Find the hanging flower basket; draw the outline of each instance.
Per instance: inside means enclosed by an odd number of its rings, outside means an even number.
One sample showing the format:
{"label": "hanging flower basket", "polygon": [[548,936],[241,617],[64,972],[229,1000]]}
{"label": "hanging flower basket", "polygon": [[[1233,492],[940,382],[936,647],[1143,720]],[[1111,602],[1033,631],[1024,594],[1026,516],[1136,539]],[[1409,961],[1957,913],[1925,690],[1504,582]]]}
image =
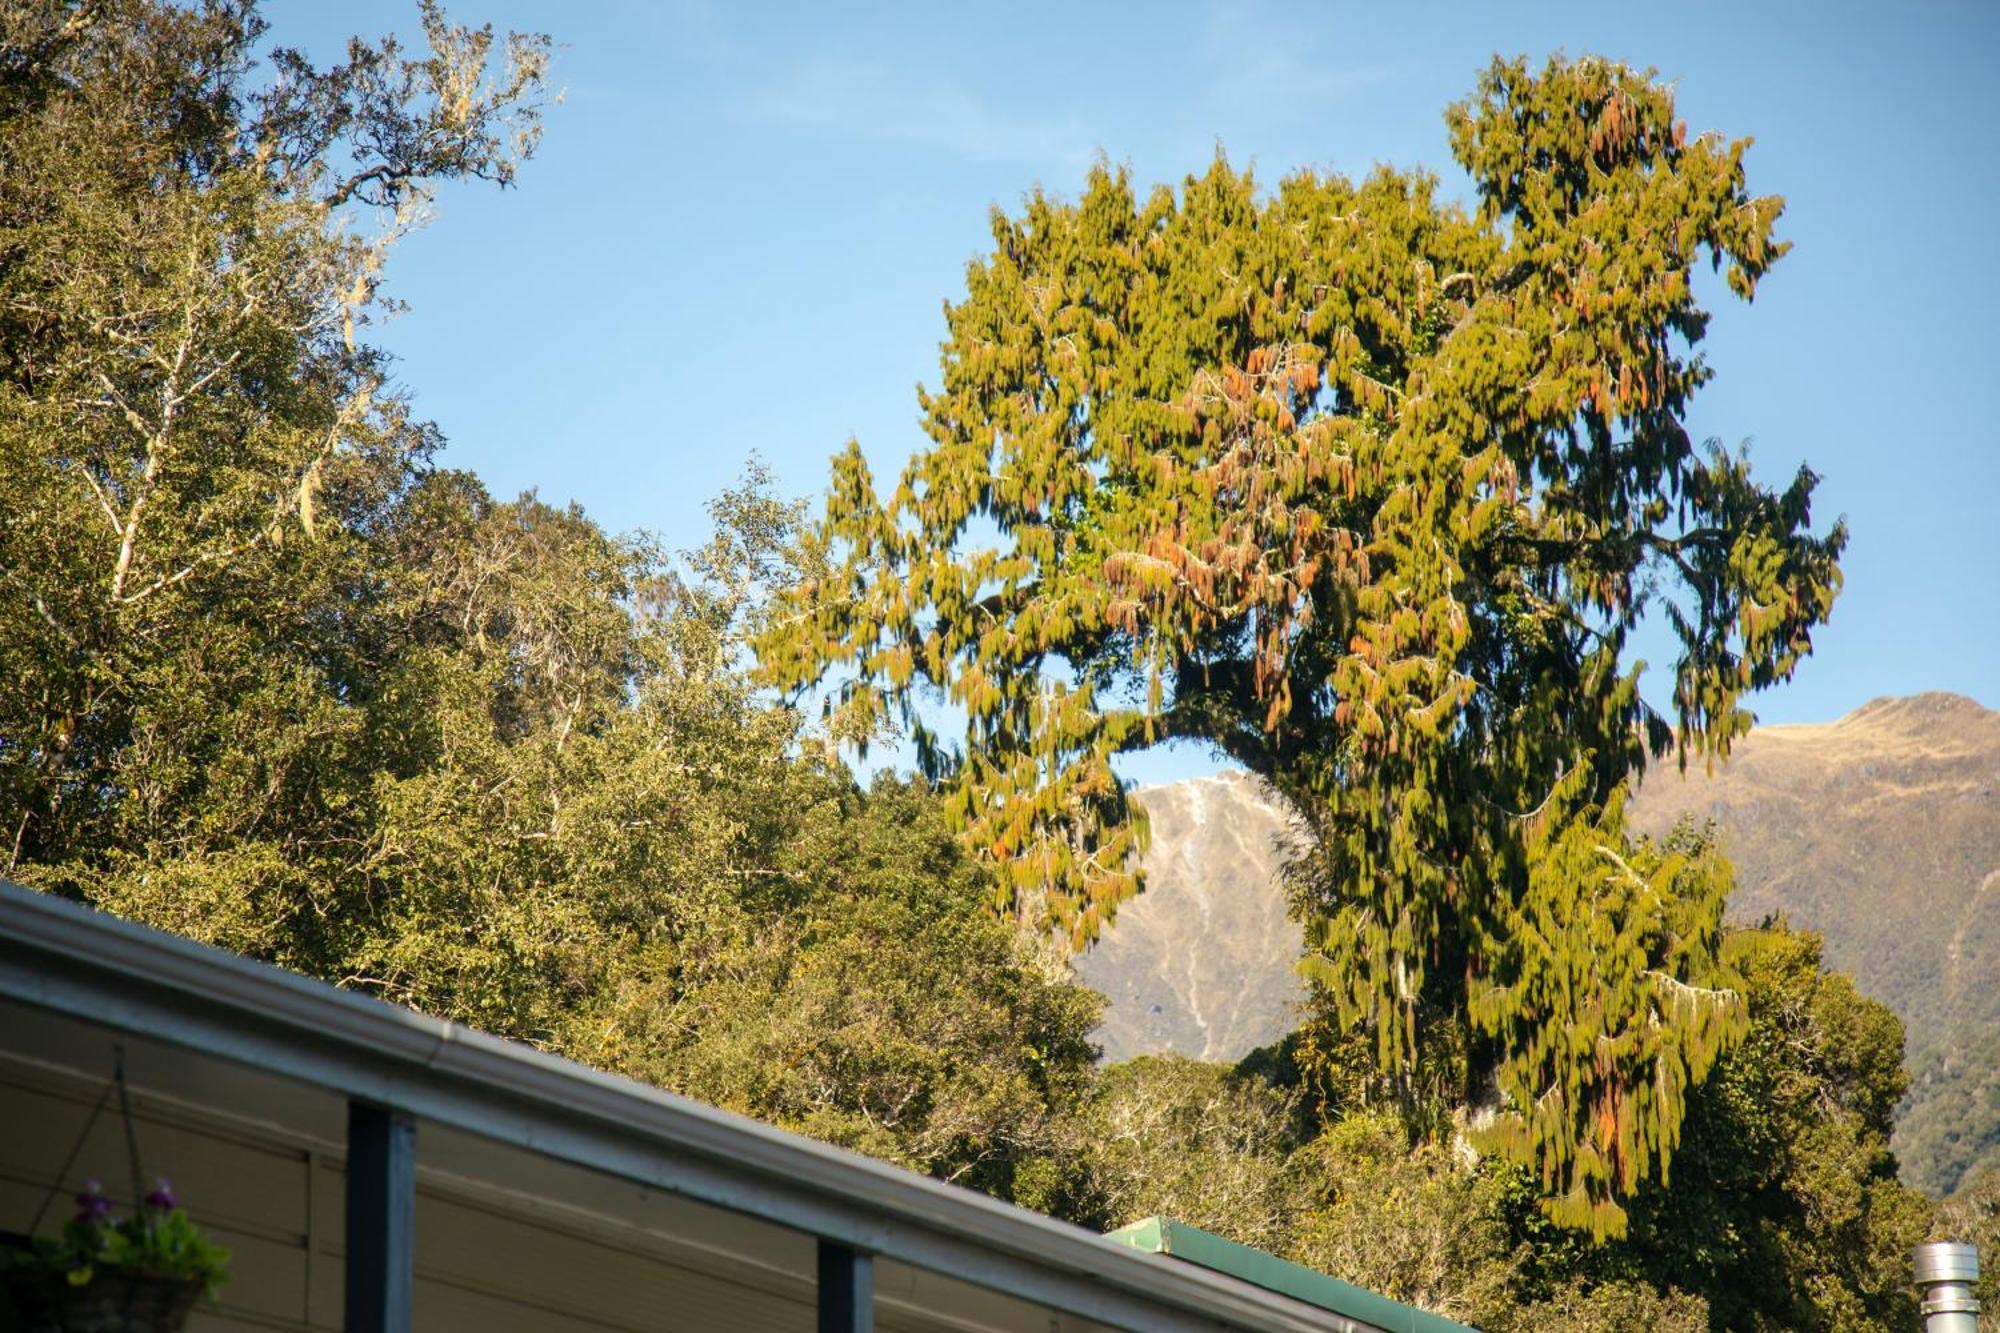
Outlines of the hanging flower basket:
{"label": "hanging flower basket", "polygon": [[93,1180],[77,1198],[78,1210],[57,1238],[38,1238],[0,1253],[0,1333],[179,1333],[198,1300],[221,1285],[225,1275],[228,1253],[202,1235],[174,1197],[167,1181],[160,1180],[131,1217],[113,1218],[111,1202]]}
{"label": "hanging flower basket", "polygon": [[[200,1297],[213,1295],[226,1280],[229,1253],[198,1230],[163,1177],[145,1192],[121,1049],[116,1050],[113,1078],[97,1102],[24,1236],[0,1247],[0,1333],[179,1333]],[[98,1181],[90,1179],[75,1199],[78,1210],[55,1237],[34,1235],[113,1092],[117,1094],[131,1168],[135,1211],[120,1219]]]}
{"label": "hanging flower basket", "polygon": [[73,1285],[64,1274],[9,1272],[5,1289],[14,1306],[11,1315],[0,1312],[0,1327],[11,1333],[180,1333],[203,1292],[205,1283],[196,1279],[139,1273],[100,1273],[83,1286]]}

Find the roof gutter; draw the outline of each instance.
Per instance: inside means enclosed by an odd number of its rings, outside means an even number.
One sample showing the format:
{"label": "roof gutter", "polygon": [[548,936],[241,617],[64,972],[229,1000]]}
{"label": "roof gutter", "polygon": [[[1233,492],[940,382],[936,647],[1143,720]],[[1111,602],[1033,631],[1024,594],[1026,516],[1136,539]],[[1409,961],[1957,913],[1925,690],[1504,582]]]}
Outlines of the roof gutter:
{"label": "roof gutter", "polygon": [[1377,1326],[1331,1322],[1324,1313],[1222,1273],[1160,1260],[1081,1228],[620,1077],[0,881],[0,996],[221,1058],[739,1212],[1072,1314],[1133,1329],[1212,1330],[1218,1325],[1291,1333],[1343,1328],[1365,1333]]}

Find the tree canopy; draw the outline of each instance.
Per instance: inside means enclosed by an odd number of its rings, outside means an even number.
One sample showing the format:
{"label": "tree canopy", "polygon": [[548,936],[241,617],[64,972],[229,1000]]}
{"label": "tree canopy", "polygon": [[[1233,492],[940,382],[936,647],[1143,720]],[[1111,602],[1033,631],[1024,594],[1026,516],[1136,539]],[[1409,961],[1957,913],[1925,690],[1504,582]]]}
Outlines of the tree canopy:
{"label": "tree canopy", "polygon": [[790,581],[796,507],[775,501],[760,470],[716,501],[710,542],[680,555],[605,531],[576,507],[493,497],[473,476],[437,467],[438,432],[415,418],[367,337],[392,249],[442,179],[512,181],[538,130],[548,41],[453,25],[434,4],[418,6],[428,51],[357,41],[327,69],[273,43],[250,0],[0,5],[0,827],[0,873],[164,928],[615,1069],[1000,1195],[1046,1193],[1054,1120],[1088,1081],[1098,999],[983,907],[992,892],[924,785],[883,781],[864,791],[747,679],[744,640],[773,581]]}
{"label": "tree canopy", "polygon": [[[1720,893],[1673,894],[1683,871],[1625,861],[1616,794],[1651,758],[1714,759],[1749,725],[1744,696],[1791,674],[1832,606],[1845,531],[1811,528],[1812,473],[1766,489],[1741,455],[1694,441],[1684,425],[1690,399],[1708,378],[1696,268],[1705,261],[1745,300],[1787,247],[1775,235],[1782,201],[1747,191],[1743,141],[1687,133],[1666,86],[1621,64],[1496,62],[1448,119],[1455,154],[1479,196],[1470,210],[1442,199],[1435,176],[1382,168],[1360,183],[1300,172],[1267,192],[1220,157],[1205,175],[1139,199],[1126,172],[1099,166],[1074,202],[1035,192],[1019,216],[993,214],[994,251],[969,265],[965,298],[948,307],[940,386],[920,395],[928,443],[881,495],[856,447],[839,456],[818,538],[828,568],[794,588],[759,651],[771,682],[826,695],[848,735],[894,720],[909,728],[972,845],[1002,872],[1005,902],[1085,945],[1134,891],[1140,831],[1110,766],[1114,756],[1174,737],[1208,743],[1268,778],[1313,824],[1318,873],[1303,896],[1316,977],[1392,1069],[1410,1065],[1425,1012],[1470,1010],[1499,1050],[1519,1150],[1543,1171],[1562,1215],[1603,1232],[1623,1225],[1615,1198],[1668,1162],[1683,1092],[1741,1027],[1741,1006],[1712,958]],[[1627,648],[1649,614],[1678,637],[1672,703],[1649,708]],[[936,734],[934,700],[964,714],[961,739]],[[1613,949],[1620,966],[1594,971],[1574,950]],[[1587,925],[1565,916],[1580,894],[1599,905]]]}
{"label": "tree canopy", "polygon": [[[262,649],[293,660],[296,670],[259,671],[268,715],[312,708],[310,675],[343,689],[354,658],[330,617],[373,592],[363,535],[383,527],[436,443],[388,386],[385,358],[363,340],[386,255],[437,181],[472,176],[506,182],[535,143],[548,43],[540,37],[511,37],[497,60],[492,31],[452,26],[434,3],[421,8],[430,51],[412,58],[393,41],[351,43],[345,62],[320,71],[284,47],[270,50],[271,78],[249,77],[266,29],[251,0],[206,0],[190,7],[133,0],[75,0],[0,8],[0,564],[0,801],[9,869],[161,835],[190,784],[231,782],[235,770],[194,739],[240,744],[205,693],[243,683],[223,657],[246,663]],[[230,818],[254,823],[302,795],[275,778],[269,791],[244,790]],[[338,738],[267,756],[306,784]],[[280,623],[308,597],[322,598],[318,622]],[[139,756],[161,761],[149,782],[122,770]]]}

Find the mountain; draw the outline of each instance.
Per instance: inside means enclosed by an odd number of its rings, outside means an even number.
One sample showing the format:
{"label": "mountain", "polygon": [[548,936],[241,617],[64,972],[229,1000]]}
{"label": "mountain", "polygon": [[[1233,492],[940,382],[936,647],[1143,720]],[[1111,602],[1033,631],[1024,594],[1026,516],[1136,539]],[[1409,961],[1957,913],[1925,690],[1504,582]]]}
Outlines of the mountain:
{"label": "mountain", "polygon": [[[1898,1123],[1896,1146],[1906,1181],[1937,1194],[1948,1193],[1976,1162],[2000,1163],[2000,715],[1961,695],[1925,694],[1875,701],[1833,723],[1756,727],[1716,772],[1656,770],[1633,802],[1632,823],[1642,831],[1661,833],[1682,816],[1714,821],[1737,870],[1731,918],[1748,923],[1776,913],[1825,936],[1828,963],[1850,971],[1864,991],[1890,1005],[1906,1022],[1913,1087]],[[1292,968],[1301,940],[1286,916],[1278,874],[1290,825],[1281,801],[1248,774],[1230,773],[1138,791],[1152,821],[1147,893],[1122,909],[1103,943],[1077,961],[1078,975],[1113,999],[1101,1036],[1108,1060],[1156,1050],[1230,1061],[1288,1029],[1300,989]]]}
{"label": "mountain", "polygon": [[1153,1052],[1174,1052],[1204,1059],[1232,1061],[1294,1027],[1294,1006],[1302,991],[1292,967],[1302,948],[1299,928],[1289,920],[1279,878],[1291,822],[1281,800],[1253,776],[1239,771],[1138,790],[1134,795],[1149,817],[1151,840],[1146,854],[1147,890],[1119,910],[1102,943],[1074,961],[1078,978],[1107,995],[1112,1002],[1098,1036],[1110,1061]]}
{"label": "mountain", "polygon": [[1737,872],[1730,914],[1747,922],[1781,911],[1793,924],[1823,933],[1828,963],[1851,972],[1864,992],[1890,1005],[1905,1022],[1912,1087],[1893,1140],[1906,1182],[1937,1194],[1949,1193],[1976,1159],[2000,1165],[2000,715],[1963,696],[1934,693],[1876,700],[1830,724],[1758,727],[1739,745],[1726,768],[1714,774],[1655,774],[1634,804],[1634,824],[1658,833],[1682,816],[1714,820]]}

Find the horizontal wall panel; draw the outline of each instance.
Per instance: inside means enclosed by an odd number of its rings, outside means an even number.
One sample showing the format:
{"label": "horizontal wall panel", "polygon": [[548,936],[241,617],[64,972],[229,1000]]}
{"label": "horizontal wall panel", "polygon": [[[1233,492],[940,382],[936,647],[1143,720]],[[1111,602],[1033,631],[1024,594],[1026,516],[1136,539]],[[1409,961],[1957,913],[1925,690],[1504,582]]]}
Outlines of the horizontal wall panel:
{"label": "horizontal wall panel", "polygon": [[[526,1314],[565,1317],[603,1328],[642,1331],[670,1327],[739,1329],[746,1333],[804,1333],[813,1326],[809,1291],[800,1299],[719,1278],[623,1247],[596,1242],[537,1222],[442,1197],[430,1190],[420,1190],[417,1215],[417,1259],[420,1317],[426,1300],[424,1288],[451,1285],[514,1304]],[[427,1298],[444,1307],[452,1304],[441,1291]],[[537,1327],[509,1322],[506,1327]]]}
{"label": "horizontal wall panel", "polygon": [[[234,1134],[212,1121],[195,1128],[184,1111],[161,1114],[147,1097],[134,1095],[134,1120],[144,1188],[150,1189],[155,1177],[169,1177],[180,1200],[206,1220],[255,1233],[296,1235],[302,1231],[305,1154],[274,1149]],[[25,1084],[18,1070],[0,1091],[0,1122],[9,1128],[0,1137],[0,1176],[45,1182],[73,1149],[100,1088],[80,1088],[70,1097]],[[57,1221],[73,1213],[73,1196],[87,1179],[96,1178],[122,1209],[131,1207],[132,1183],[126,1139],[114,1096],[94,1124],[49,1215]]]}

